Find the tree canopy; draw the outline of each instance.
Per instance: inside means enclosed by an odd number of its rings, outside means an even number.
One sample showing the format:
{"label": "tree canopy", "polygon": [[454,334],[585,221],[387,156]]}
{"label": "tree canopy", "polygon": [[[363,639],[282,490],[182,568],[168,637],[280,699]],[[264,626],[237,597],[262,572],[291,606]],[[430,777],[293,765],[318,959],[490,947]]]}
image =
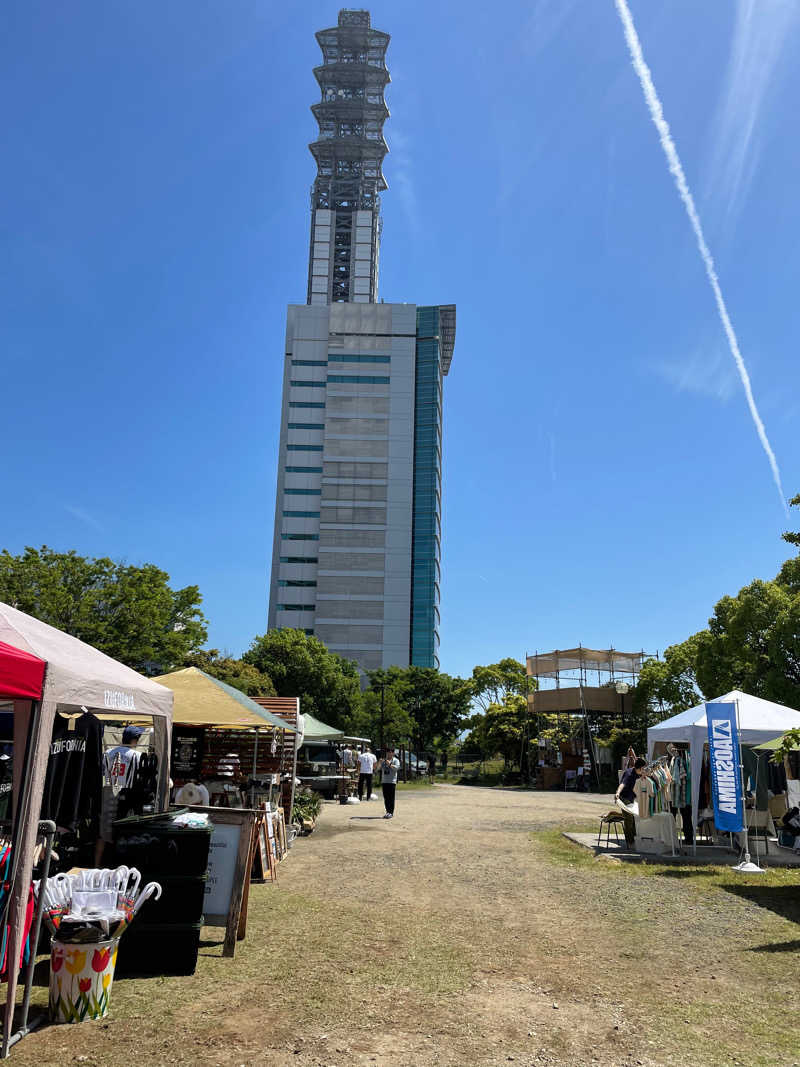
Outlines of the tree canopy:
{"label": "tree canopy", "polygon": [[444,749],[458,734],[469,708],[470,688],[468,683],[432,668],[394,666],[368,672],[368,686],[362,695],[361,707],[353,719],[351,729],[357,734],[371,737],[378,743],[410,744],[418,752]]}
{"label": "tree canopy", "polygon": [[524,696],[517,694],[509,694],[503,704],[491,703],[484,713],[476,715],[470,720],[471,729],[464,741],[464,749],[478,752],[484,759],[499,754],[507,764],[521,758],[525,724],[527,713],[527,702]]}
{"label": "tree canopy", "polygon": [[472,676],[470,680],[471,695],[474,703],[486,712],[490,705],[503,705],[509,695],[526,692],[526,685],[533,689],[533,680],[528,679],[525,665],[509,656],[497,663],[473,668]]}
{"label": "tree canopy", "polygon": [[275,629],[255,638],[242,659],[272,680],[277,696],[299,696],[301,703],[301,712],[307,712],[334,727],[341,729],[359,707],[361,697],[358,671],[355,664],[330,651],[321,641],[299,629]]}
{"label": "tree canopy", "polygon": [[269,676],[250,663],[246,662],[242,659],[228,656],[215,649],[197,651],[184,660],[184,667],[195,667],[237,689],[250,697],[268,697],[277,695],[274,685]]}
{"label": "tree canopy", "polygon": [[207,637],[206,621],[200,608],[202,600],[198,587],[194,585],[174,590],[169,585],[170,575],[153,564],[135,566],[105,558],[82,557],[73,551],[59,553],[44,545],[39,550],[28,546],[21,555],[13,555],[6,550],[0,551],[0,600],[78,638],[128,666],[151,673],[167,672],[182,664],[187,655],[200,648]]}
{"label": "tree canopy", "polygon": [[[800,706],[800,558],[800,553],[785,562],[774,580],[754,580],[734,595],[726,595],[717,602],[707,628],[678,644],[667,649],[663,660],[649,660],[643,665],[634,699],[636,707],[660,718],[679,712],[703,699],[709,699],[735,689],[796,708]],[[782,535],[784,541],[796,547],[800,546],[800,533],[788,531]],[[800,507],[800,494],[790,500],[792,507]]]}

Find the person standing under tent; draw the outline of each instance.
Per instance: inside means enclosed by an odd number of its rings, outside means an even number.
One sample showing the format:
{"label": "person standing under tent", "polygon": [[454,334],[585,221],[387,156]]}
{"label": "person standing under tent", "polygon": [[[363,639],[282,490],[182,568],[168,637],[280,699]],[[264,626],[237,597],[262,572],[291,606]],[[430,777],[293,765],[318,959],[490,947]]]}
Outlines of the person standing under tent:
{"label": "person standing under tent", "polygon": [[99,866],[105,846],[113,841],[113,821],[117,817],[119,804],[119,794],[133,785],[141,758],[142,752],[136,747],[145,730],[140,727],[129,725],[123,731],[121,744],[107,751],[103,757],[103,771],[104,783],[102,788],[100,830],[95,849],[95,865]]}
{"label": "person standing under tent", "polygon": [[340,751],[340,756],[343,768],[346,774],[354,767],[354,754],[349,744],[345,743],[344,747]]}
{"label": "person standing under tent", "polygon": [[[633,766],[623,771],[619,786],[614,797],[627,805],[633,804],[636,800],[634,786],[638,778],[643,776],[646,762],[643,758],[639,757],[634,760]],[[627,811],[623,811],[625,841],[630,850],[634,847],[636,831],[634,815]]]}
{"label": "person standing under tent", "polygon": [[384,756],[380,762],[382,790],[386,812],[384,818],[391,819],[394,813],[397,777],[400,766],[400,761],[394,754],[394,749],[390,747],[385,750]]}
{"label": "person standing under tent", "polygon": [[358,757],[359,767],[358,796],[359,800],[363,800],[364,789],[366,788],[366,799],[369,800],[372,795],[372,785],[374,769],[377,759],[370,749],[368,744]]}

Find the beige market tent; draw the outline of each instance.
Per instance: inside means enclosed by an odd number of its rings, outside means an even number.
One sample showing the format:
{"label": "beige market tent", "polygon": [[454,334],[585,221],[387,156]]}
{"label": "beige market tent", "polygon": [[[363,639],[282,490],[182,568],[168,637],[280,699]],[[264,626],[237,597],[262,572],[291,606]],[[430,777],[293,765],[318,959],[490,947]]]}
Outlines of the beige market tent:
{"label": "beige market tent", "polygon": [[168,689],[141,675],[86,644],[10,606],[0,603],[0,643],[46,662],[42,691],[38,699],[14,700],[15,751],[24,753],[23,760],[14,760],[14,825],[12,835],[12,865],[9,900],[8,981],[2,1054],[7,1055],[9,1045],[25,1032],[25,1028],[11,1038],[18,975],[14,962],[20,959],[23,940],[24,921],[53,725],[57,709],[68,711],[84,709],[100,713],[114,712],[118,718],[129,719],[144,715],[153,719],[157,749],[160,753],[158,802],[163,806],[167,795],[169,744],[173,697]]}
{"label": "beige market tent", "polygon": [[271,727],[295,733],[295,728],[233,687],[195,667],[189,667],[153,679],[174,693],[173,721],[184,726],[213,727],[229,729],[252,729],[258,727]]}

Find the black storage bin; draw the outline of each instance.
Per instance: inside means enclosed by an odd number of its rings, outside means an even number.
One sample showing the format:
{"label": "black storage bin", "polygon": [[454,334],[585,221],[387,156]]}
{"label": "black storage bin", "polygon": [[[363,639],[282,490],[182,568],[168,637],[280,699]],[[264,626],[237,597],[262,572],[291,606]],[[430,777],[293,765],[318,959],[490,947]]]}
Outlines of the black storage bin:
{"label": "black storage bin", "polygon": [[134,817],[117,821],[114,825],[116,858],[118,863],[137,868],[141,872],[143,881],[156,880],[169,876],[202,876],[206,874],[212,827],[198,828],[178,826],[161,816],[157,817]]}
{"label": "black storage bin", "polygon": [[202,920],[207,878],[204,876],[171,877],[153,878],[162,885],[162,893],[159,899],[152,897],[144,903],[133,925],[140,923],[147,925],[172,924],[184,925]]}
{"label": "black storage bin", "polygon": [[195,974],[202,921],[186,924],[140,924],[138,915],[120,941],[116,970],[117,977],[158,975],[185,976]]}

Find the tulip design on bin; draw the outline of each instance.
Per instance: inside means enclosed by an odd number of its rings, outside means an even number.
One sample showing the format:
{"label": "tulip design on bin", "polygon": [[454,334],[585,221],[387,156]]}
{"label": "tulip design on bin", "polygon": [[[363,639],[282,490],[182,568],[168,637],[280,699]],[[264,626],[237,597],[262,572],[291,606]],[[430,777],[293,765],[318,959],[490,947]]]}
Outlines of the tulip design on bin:
{"label": "tulip design on bin", "polygon": [[58,1023],[70,1023],[102,1018],[107,1015],[119,939],[115,938],[87,947],[87,951],[79,951],[74,947],[53,940],[51,950],[50,1013],[52,1021]]}
{"label": "tulip design on bin", "polygon": [[34,890],[38,901],[40,892],[43,897],[43,919],[53,938],[51,942],[50,1009],[52,1022],[62,1023],[101,1018],[107,1015],[120,938],[147,899],[161,896],[161,885],[152,881],[139,890],[141,876],[139,870],[122,865],[115,869],[96,869],[56,875],[45,883],[34,882]]}

